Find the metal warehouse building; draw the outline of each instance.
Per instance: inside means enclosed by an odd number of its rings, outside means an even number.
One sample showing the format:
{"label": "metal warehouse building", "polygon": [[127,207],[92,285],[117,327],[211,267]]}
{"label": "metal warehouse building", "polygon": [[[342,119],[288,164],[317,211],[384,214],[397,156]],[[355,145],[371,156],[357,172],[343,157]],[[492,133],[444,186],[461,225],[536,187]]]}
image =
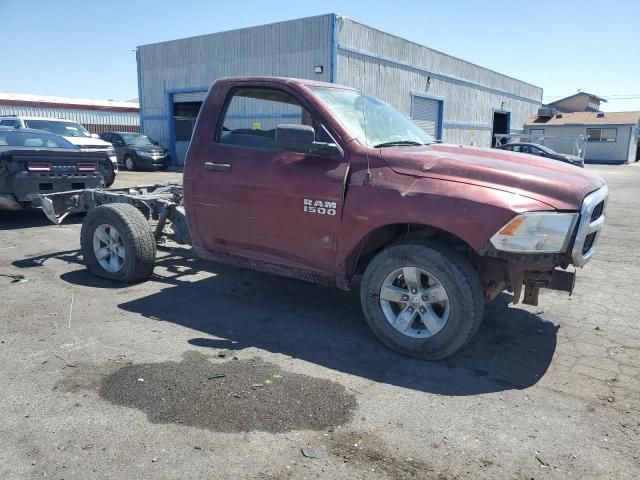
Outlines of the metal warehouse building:
{"label": "metal warehouse building", "polygon": [[334,14],[319,16],[141,46],[137,50],[139,92],[142,130],[169,148],[178,163],[182,162],[199,108],[211,83],[219,77],[245,75],[286,76],[332,82],[361,89],[388,102],[435,136],[447,142],[490,147],[494,133],[522,133],[525,121],[541,107],[542,92],[541,88],[493,71]]}
{"label": "metal warehouse building", "polygon": [[139,108],[138,103],[63,97],[26,94],[0,93],[0,116],[12,115],[21,116],[56,118],[69,120],[79,123],[92,133],[99,133],[106,130],[127,131],[138,132],[140,123]]}

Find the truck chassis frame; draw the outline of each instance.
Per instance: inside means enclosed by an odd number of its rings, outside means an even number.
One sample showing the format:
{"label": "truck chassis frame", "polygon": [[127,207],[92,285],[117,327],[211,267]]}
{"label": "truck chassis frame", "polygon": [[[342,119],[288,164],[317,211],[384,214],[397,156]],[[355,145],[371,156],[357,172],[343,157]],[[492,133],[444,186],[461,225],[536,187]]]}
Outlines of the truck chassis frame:
{"label": "truck chassis frame", "polygon": [[165,233],[165,228],[170,222],[172,239],[178,243],[185,244],[191,243],[183,201],[183,189],[181,185],[173,183],[142,185],[133,187],[109,189],[89,189],[70,191],[45,195],[41,196],[42,207],[45,214],[53,223],[59,225],[68,215],[87,212],[91,209],[101,205],[117,203],[124,203],[132,205],[139,209],[147,219],[158,221],[152,233],[157,243]]}

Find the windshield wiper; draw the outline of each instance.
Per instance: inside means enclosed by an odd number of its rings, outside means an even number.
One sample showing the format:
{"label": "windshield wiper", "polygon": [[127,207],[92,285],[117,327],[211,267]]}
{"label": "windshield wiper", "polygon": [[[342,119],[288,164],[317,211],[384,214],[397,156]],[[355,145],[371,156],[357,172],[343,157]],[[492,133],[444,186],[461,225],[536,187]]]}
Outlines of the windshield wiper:
{"label": "windshield wiper", "polygon": [[425,144],[418,142],[410,140],[398,140],[394,141],[386,142],[374,145],[374,148],[379,148],[397,146],[420,146]]}

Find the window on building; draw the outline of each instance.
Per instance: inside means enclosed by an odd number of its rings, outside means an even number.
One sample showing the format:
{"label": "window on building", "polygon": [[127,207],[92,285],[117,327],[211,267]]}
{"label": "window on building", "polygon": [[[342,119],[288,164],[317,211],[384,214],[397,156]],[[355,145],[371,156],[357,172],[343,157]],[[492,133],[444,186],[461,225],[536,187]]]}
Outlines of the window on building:
{"label": "window on building", "polygon": [[587,128],[587,137],[589,142],[615,142],[617,135],[617,128]]}
{"label": "window on building", "polygon": [[543,137],[544,135],[544,129],[531,129],[529,133],[535,138],[533,139],[539,139]]}

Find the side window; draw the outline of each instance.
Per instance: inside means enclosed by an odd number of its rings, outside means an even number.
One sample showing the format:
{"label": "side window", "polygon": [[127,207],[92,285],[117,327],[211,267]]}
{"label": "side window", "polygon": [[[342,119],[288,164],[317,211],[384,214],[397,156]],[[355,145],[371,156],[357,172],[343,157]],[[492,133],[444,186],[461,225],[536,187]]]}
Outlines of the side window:
{"label": "side window", "polygon": [[18,127],[19,125],[17,120],[2,120],[0,123],[1,126],[7,126],[14,127]]}
{"label": "side window", "polygon": [[317,136],[324,131],[321,126],[316,124],[310,114],[290,95],[279,90],[271,89],[239,89],[232,93],[224,118],[221,130],[215,138],[218,143],[265,149],[277,149],[275,138],[276,127],[280,124],[301,124],[313,126]]}

